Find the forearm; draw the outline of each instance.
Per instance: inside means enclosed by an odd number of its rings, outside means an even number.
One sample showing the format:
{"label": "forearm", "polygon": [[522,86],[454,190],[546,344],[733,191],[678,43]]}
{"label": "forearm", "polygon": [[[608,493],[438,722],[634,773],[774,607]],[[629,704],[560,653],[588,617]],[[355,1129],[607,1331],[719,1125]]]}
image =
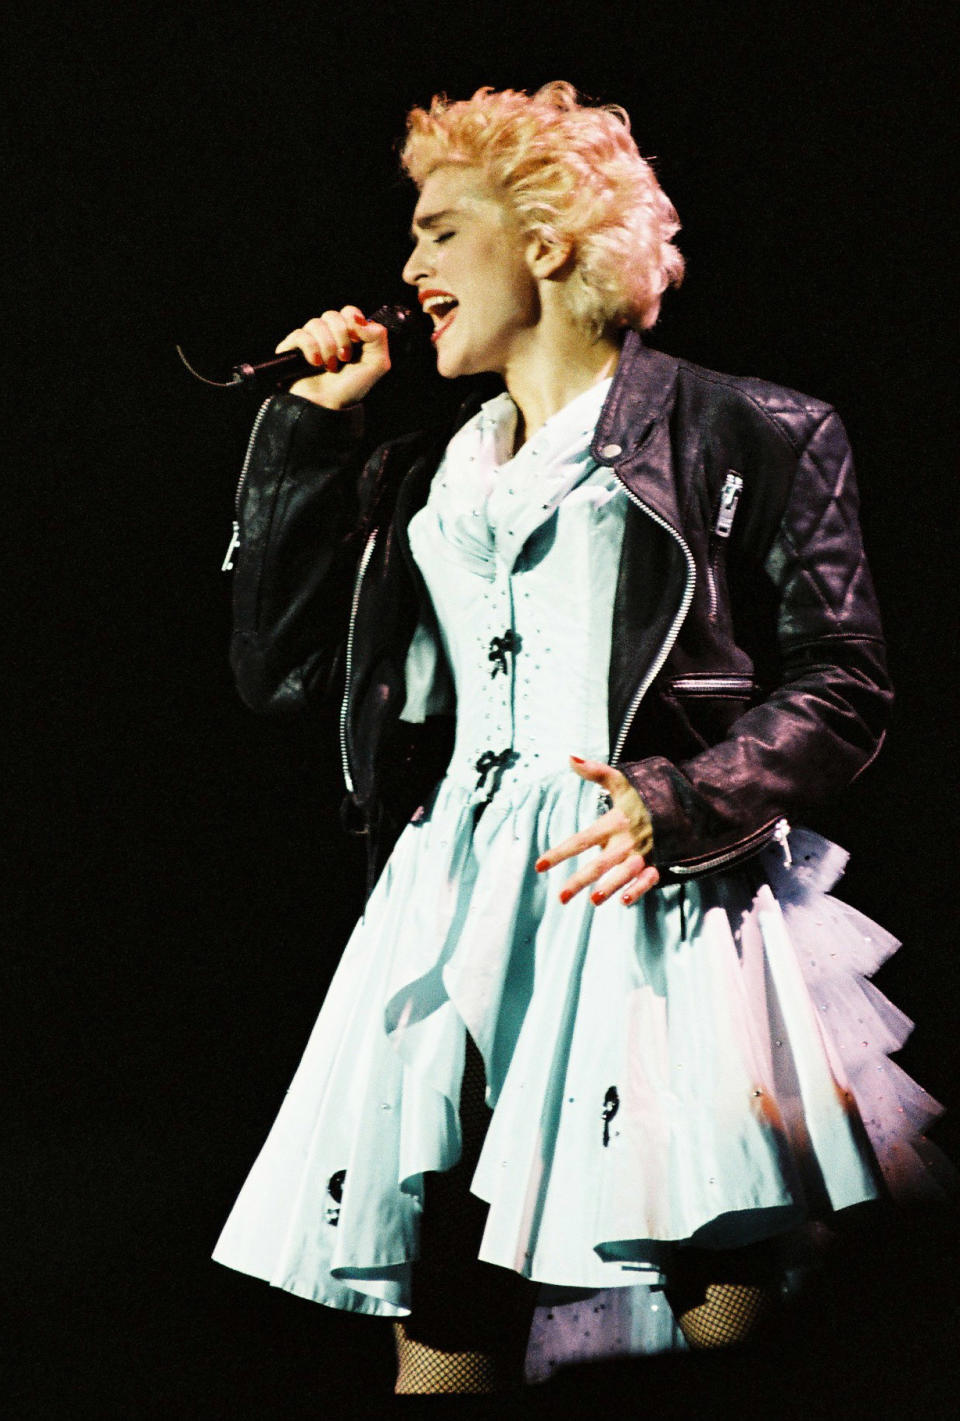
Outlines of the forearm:
{"label": "forearm", "polygon": [[648,806],[653,826],[654,846],[652,859],[664,873],[677,864],[696,868],[696,862],[739,850],[746,854],[763,845],[779,819],[800,816],[849,784],[873,759],[882,743],[892,698],[880,642],[858,646],[857,668],[824,667],[784,686],[736,721],[723,742],[677,764],[657,756],[619,766]]}
{"label": "forearm", "polygon": [[330,412],[295,396],[279,396],[271,401],[260,421],[248,453],[247,472],[238,502],[239,545],[235,561],[233,600],[234,624],[230,655],[239,693],[252,710],[290,712],[304,707],[328,681],[346,631],[353,569],[357,558],[358,520],[356,485],[360,468],[363,421],[359,408]]}
{"label": "forearm", "polygon": [[883,740],[892,700],[879,614],[861,539],[858,497],[849,450],[842,426],[832,410],[816,427],[798,459],[786,510],[762,565],[777,607],[774,619],[779,673],[764,700],[734,721],[723,740],[678,763],[655,756],[620,766],[650,810],[654,831],[654,860],[663,870],[739,849],[749,853],[780,818],[799,814],[848,785],[872,760]]}

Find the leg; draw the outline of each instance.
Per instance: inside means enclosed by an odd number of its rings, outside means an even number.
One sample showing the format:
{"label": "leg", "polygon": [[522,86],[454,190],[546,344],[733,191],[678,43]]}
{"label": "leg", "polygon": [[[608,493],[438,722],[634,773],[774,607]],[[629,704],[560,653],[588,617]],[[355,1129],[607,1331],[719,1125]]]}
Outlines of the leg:
{"label": "leg", "polygon": [[772,1316],[778,1297],[778,1289],[775,1282],[774,1251],[768,1243],[762,1243],[742,1249],[724,1252],[696,1249],[679,1249],[677,1266],[671,1272],[667,1295],[685,1339],[690,1347],[697,1350],[722,1348],[742,1344],[755,1337]]}
{"label": "leg", "polygon": [[516,1390],[522,1385],[524,1357],[537,1290],[533,1284],[505,1270],[478,1263],[477,1268],[486,1271],[483,1290],[478,1289],[474,1278],[466,1275],[445,1317],[431,1307],[416,1308],[410,1318],[394,1324],[398,1369],[396,1393],[500,1393]]}
{"label": "leg", "polygon": [[743,1343],[752,1338],[771,1312],[777,1294],[770,1288],[756,1285],[717,1283],[706,1285],[704,1301],[677,1314],[678,1324],[688,1345],[695,1350],[723,1348]]}
{"label": "leg", "polygon": [[395,1394],[484,1394],[501,1391],[496,1363],[489,1353],[473,1350],[444,1350],[408,1336],[405,1322],[395,1322],[394,1329],[398,1368]]}

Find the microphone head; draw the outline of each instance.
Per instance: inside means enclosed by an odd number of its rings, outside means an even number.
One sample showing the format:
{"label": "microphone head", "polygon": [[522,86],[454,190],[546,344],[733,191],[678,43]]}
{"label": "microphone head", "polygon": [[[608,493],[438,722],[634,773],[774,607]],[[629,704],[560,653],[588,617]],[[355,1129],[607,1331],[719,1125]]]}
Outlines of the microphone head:
{"label": "microphone head", "polygon": [[406,306],[394,304],[387,304],[377,308],[368,319],[373,322],[384,325],[389,332],[398,333],[409,327],[409,323],[413,320],[414,312]]}

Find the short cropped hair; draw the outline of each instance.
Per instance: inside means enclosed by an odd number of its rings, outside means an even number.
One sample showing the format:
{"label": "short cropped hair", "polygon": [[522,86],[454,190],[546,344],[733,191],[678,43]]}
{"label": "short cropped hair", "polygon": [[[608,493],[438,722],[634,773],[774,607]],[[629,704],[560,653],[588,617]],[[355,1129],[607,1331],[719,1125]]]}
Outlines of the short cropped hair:
{"label": "short cropped hair", "polygon": [[481,88],[469,99],[451,103],[444,94],[435,95],[428,110],[416,107],[410,111],[400,159],[404,169],[419,189],[433,170],[449,162],[480,167],[511,206],[526,233],[572,243],[574,269],[564,289],[572,314],[596,336],[625,325],[648,330],[657,320],[663,291],[683,280],[684,260],[672,241],[680,226],[677,214],[631,135],[629,115],[617,105],[585,106],[571,84],[556,80],[533,92]]}

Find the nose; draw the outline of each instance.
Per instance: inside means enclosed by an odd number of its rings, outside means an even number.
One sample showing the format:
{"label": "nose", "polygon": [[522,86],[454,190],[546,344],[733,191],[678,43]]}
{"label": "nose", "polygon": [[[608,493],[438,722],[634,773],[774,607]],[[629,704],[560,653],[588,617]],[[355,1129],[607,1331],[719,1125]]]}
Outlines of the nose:
{"label": "nose", "polygon": [[429,274],[429,266],[423,242],[419,240],[410,255],[402,271],[402,280],[407,284],[416,285],[419,280]]}

